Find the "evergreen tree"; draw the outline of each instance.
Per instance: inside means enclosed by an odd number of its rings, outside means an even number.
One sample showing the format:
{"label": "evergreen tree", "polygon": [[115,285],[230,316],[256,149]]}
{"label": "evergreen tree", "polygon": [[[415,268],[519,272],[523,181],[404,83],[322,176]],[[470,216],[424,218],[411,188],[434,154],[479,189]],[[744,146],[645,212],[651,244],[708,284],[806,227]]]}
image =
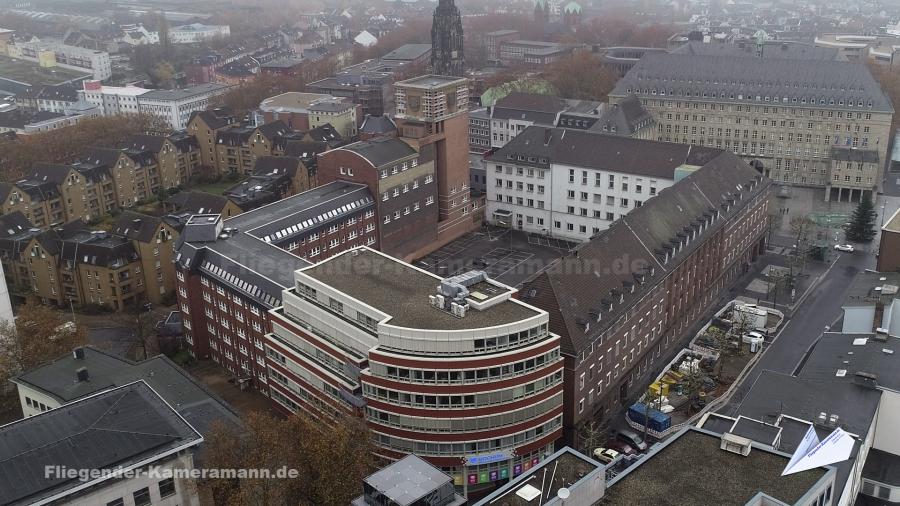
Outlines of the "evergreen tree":
{"label": "evergreen tree", "polygon": [[877,232],[875,228],[876,212],[871,197],[867,193],[858,204],[851,218],[850,222],[845,229],[845,236],[848,241],[857,242],[871,242],[875,237]]}

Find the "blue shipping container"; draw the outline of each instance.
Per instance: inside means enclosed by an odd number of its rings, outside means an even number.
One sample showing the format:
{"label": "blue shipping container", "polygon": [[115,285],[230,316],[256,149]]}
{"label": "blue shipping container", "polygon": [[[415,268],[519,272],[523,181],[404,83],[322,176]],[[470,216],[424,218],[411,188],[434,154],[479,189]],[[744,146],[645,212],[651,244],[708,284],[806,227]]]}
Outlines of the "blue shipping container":
{"label": "blue shipping container", "polygon": [[[648,427],[653,430],[659,432],[663,432],[671,427],[671,416],[662,412],[650,407],[649,414],[649,420]],[[644,403],[634,403],[629,409],[629,417],[636,423],[643,424],[644,419],[647,408]]]}

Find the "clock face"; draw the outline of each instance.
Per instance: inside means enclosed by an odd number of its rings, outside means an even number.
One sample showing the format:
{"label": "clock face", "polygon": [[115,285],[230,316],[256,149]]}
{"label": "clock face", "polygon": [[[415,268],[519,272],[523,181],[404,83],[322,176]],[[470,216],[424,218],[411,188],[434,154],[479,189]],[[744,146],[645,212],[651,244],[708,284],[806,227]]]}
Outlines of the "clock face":
{"label": "clock face", "polygon": [[420,107],[420,99],[421,98],[413,96],[415,97],[410,97],[408,103],[408,108],[413,111],[418,111]]}

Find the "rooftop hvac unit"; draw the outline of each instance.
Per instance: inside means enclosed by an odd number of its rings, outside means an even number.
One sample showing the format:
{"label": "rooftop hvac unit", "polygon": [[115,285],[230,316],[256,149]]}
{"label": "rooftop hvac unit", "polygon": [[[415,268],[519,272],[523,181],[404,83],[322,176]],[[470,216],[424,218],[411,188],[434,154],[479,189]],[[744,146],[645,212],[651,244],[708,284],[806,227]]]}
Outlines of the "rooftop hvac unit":
{"label": "rooftop hvac unit", "polygon": [[439,308],[443,308],[445,303],[445,299],[443,295],[438,294],[438,295],[433,296],[435,297],[435,306]]}
{"label": "rooftop hvac unit", "polygon": [[429,301],[431,305],[437,307],[438,305],[437,301],[437,297],[434,295],[429,295]]}
{"label": "rooftop hvac unit", "polygon": [[748,456],[751,450],[752,444],[750,439],[742,437],[729,433],[725,433],[721,435],[720,449],[736,454],[744,456]]}

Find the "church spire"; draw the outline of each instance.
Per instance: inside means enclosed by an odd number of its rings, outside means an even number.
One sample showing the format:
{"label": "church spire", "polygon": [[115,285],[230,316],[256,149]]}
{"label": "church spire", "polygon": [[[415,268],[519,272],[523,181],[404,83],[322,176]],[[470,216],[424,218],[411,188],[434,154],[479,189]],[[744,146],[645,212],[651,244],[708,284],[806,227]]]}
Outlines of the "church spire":
{"label": "church spire", "polygon": [[438,5],[434,12],[432,30],[432,65],[434,74],[460,77],[464,75],[463,31],[460,12],[452,0],[440,0]]}

